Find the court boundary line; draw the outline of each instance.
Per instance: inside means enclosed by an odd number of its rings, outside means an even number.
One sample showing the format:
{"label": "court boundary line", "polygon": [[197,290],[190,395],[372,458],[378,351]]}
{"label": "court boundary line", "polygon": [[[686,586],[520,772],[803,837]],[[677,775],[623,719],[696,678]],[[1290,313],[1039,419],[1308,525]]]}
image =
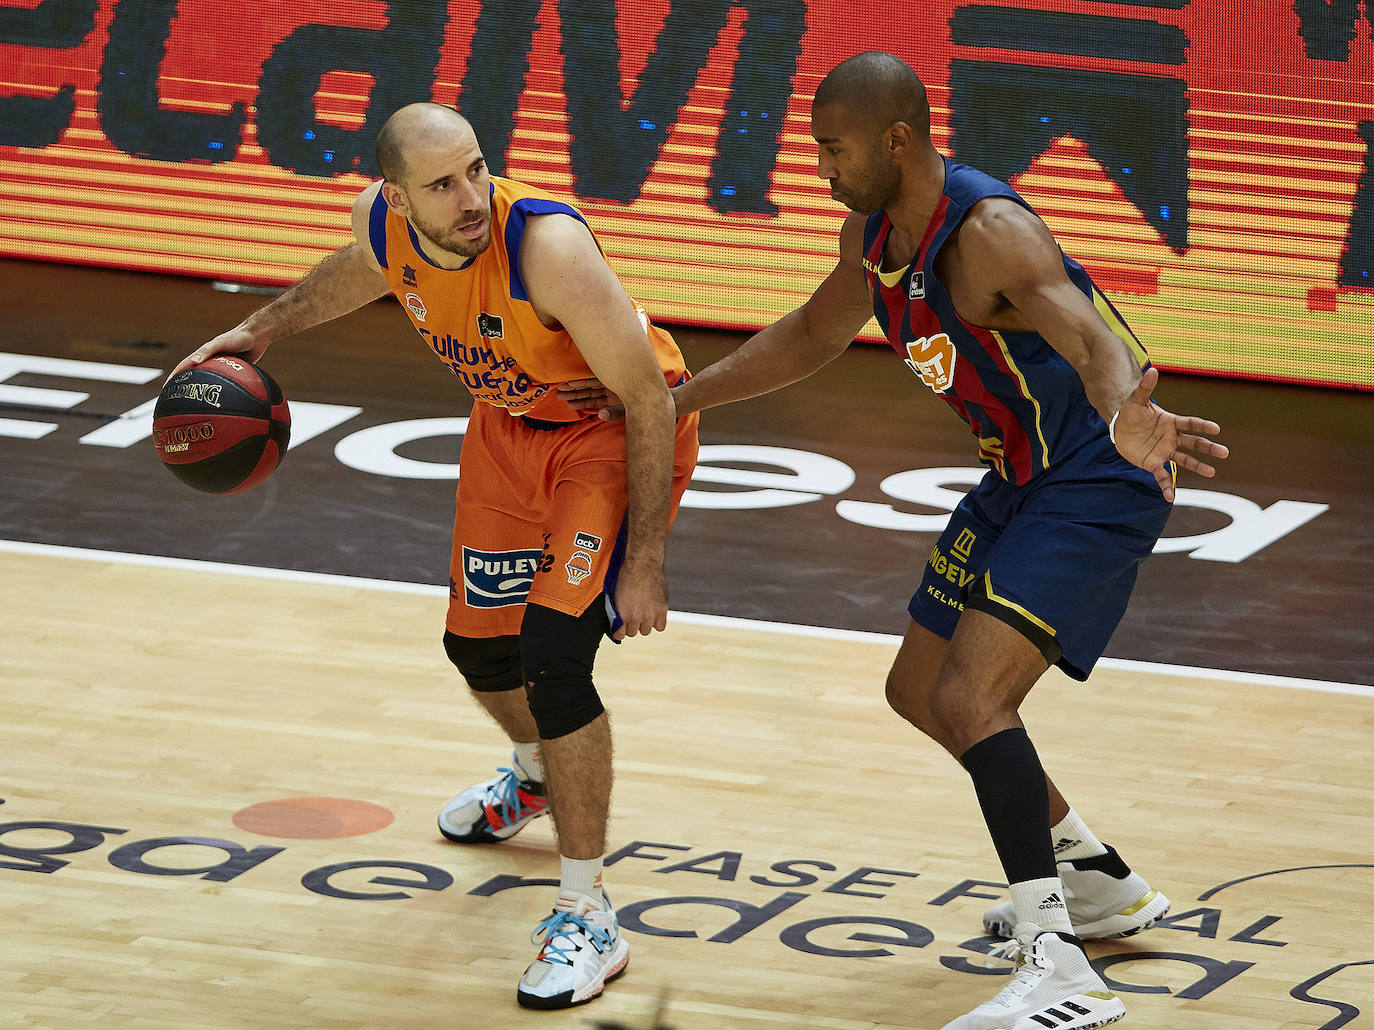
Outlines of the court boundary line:
{"label": "court boundary line", "polygon": [[[444,586],[265,567],[0,539],[0,553],[25,554],[218,574],[424,596],[446,597],[449,591]],[[1097,663],[1100,668],[1173,677],[1188,677],[1220,682],[1248,684],[1374,698],[1374,686],[1124,659],[1104,658]],[[902,638],[896,635],[748,619],[671,610],[670,620],[692,625],[751,630],[775,634],[898,646]]]}

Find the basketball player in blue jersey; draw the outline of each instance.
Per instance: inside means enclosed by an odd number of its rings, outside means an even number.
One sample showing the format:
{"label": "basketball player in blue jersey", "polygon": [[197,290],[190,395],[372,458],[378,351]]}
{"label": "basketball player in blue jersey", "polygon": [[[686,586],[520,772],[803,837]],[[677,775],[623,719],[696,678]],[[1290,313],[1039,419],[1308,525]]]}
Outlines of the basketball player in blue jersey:
{"label": "basketball player in blue jersey", "polygon": [[[1125,1010],[1086,960],[1081,940],[1132,935],[1163,917],[1170,904],[1094,835],[1046,776],[1017,709],[1050,664],[1085,680],[1123,614],[1140,563],[1151,551],[1170,513],[1177,465],[1209,477],[1228,449],[1207,438],[1220,430],[1212,421],[1168,413],[1150,400],[1158,378],[1139,344],[1078,263],[1063,254],[1046,226],[1008,185],[941,156],[931,142],[926,91],[913,69],[893,55],[870,51],[840,63],[819,86],[811,114],[821,177],[852,212],[841,229],[839,262],[806,303],[673,392],[679,414],[761,394],[802,379],[842,353],[875,314],[889,341],[924,386],[951,405],[972,429],[989,472],[952,513],[909,606],[911,621],[886,683],[890,706],[959,760],[970,777],[1010,887],[1011,900],[984,915],[988,931],[1010,938],[1003,951],[1017,965],[1011,982],[990,1001],[946,1025],[945,1030],[1082,1030],[1115,1022]],[[607,401],[595,384],[570,384],[589,406]]]}

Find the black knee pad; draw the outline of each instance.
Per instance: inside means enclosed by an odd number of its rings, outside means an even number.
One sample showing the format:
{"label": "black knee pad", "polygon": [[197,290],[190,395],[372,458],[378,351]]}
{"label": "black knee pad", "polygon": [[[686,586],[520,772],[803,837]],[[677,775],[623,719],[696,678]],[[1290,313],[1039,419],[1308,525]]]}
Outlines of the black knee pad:
{"label": "black knee pad", "polygon": [[482,692],[498,692],[514,689],[523,685],[520,654],[519,637],[512,635],[483,638],[462,637],[446,631],[443,638],[444,647],[449,659],[464,677],[471,689]]}
{"label": "black knee pad", "polygon": [[592,671],[595,655],[607,624],[604,606],[599,599],[583,616],[575,617],[532,603],[527,605],[519,641],[529,706],[542,739],[551,739],[567,735],[587,725],[603,713],[604,709],[593,682]]}

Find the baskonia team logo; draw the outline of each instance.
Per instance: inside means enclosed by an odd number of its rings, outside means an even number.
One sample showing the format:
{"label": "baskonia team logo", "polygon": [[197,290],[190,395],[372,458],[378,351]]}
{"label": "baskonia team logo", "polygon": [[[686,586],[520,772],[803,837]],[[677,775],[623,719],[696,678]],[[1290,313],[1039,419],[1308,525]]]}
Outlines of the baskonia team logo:
{"label": "baskonia team logo", "polygon": [[906,343],[909,358],[905,362],[927,387],[939,395],[949,389],[953,382],[957,353],[947,334],[938,333],[929,337],[925,337]]}

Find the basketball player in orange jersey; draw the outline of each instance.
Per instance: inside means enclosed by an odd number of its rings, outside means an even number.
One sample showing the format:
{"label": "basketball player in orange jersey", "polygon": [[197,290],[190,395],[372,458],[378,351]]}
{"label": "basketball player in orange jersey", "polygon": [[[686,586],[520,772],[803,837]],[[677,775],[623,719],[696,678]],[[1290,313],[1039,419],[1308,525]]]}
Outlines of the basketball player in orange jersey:
{"label": "basketball player in orange jersey", "polygon": [[[973,431],[988,472],[952,514],[909,605],[911,620],[886,684],[891,707],[955,756],[970,776],[1013,897],[983,916],[988,931],[1011,938],[1004,947],[1017,970],[998,996],[948,1024],[945,1030],[1085,1030],[1120,1020],[1125,1009],[1087,962],[1081,939],[1126,936],[1148,927],[1168,911],[1169,902],[1095,836],[1046,776],[1017,709],[1049,664],[1085,680],[1123,614],[1139,564],[1151,551],[1170,513],[1176,464],[1210,477],[1228,449],[1206,438],[1220,428],[1205,419],[1172,415],[1150,401],[1158,376],[1140,344],[1079,263],[1063,254],[1045,225],[1010,186],[942,156],[932,144],[926,90],[913,70],[893,54],[865,53],[840,63],[818,87],[811,114],[821,176],[851,212],[840,231],[838,263],[806,303],[673,392],[678,412],[690,412],[764,393],[804,378],[843,352],[872,316],[921,385],[946,401]],[[597,385],[573,383],[565,394],[580,405],[607,402]]]}
{"label": "basketball player in orange jersey", "polygon": [[[591,675],[601,635],[617,640],[666,628],[667,593],[663,569],[665,537],[697,458],[696,416],[675,417],[669,388],[687,377],[679,348],[629,299],[578,210],[539,190],[489,174],[470,124],[452,109],[423,102],[396,111],[378,135],[377,153],[384,180],[365,189],[352,208],[355,241],[325,260],[292,289],[189,356],[176,371],[223,353],[258,359],[272,342],[353,310],[390,291],[396,293],[419,335],[476,399],[462,449],[444,647],[477,699],[514,742],[512,766],[452,799],[439,816],[440,831],[455,842],[480,843],[505,840],[546,811],[551,811],[563,862],[554,912],[540,924],[541,950],[518,984],[518,1002],[530,1008],[562,1008],[592,1000],[627,964],[627,946],[601,884],[612,773],[610,727]],[[559,398],[557,383],[596,375],[626,401],[624,427],[575,411]]]}

